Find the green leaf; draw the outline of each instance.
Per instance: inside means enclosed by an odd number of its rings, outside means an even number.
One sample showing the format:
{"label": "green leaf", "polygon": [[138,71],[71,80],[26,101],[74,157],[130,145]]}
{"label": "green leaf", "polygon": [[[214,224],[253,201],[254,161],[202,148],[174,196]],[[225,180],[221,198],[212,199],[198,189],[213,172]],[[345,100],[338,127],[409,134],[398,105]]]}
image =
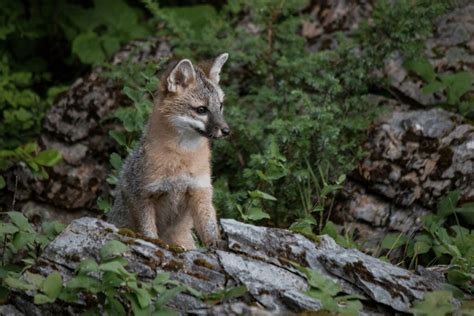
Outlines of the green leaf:
{"label": "green leaf", "polygon": [[54,149],[50,149],[40,152],[34,159],[34,161],[38,164],[44,166],[51,167],[55,165],[62,159],[62,155],[61,154],[58,150]]}
{"label": "green leaf", "polygon": [[414,245],[414,251],[417,255],[426,253],[431,249],[431,245],[425,242],[420,241],[416,241]]}
{"label": "green leaf", "polygon": [[182,286],[178,286],[171,289],[167,290],[160,295],[156,301],[156,305],[161,307],[162,306],[166,305],[169,301],[175,297],[180,293],[186,290],[186,287]]}
{"label": "green leaf", "polygon": [[81,263],[77,266],[76,271],[81,274],[85,274],[91,272],[95,272],[99,271],[99,267],[97,263],[94,259],[90,258],[88,258],[84,260],[80,262]]}
{"label": "green leaf", "polygon": [[24,249],[28,244],[32,244],[35,240],[37,238],[37,234],[36,233],[32,233],[21,231],[15,234],[11,242],[11,245],[16,249],[15,253],[22,249]]}
{"label": "green leaf", "polygon": [[34,297],[34,304],[40,305],[43,304],[53,303],[55,300],[55,299],[50,297],[43,294],[36,294]]}
{"label": "green leaf", "polygon": [[273,201],[274,201],[278,200],[273,196],[267,193],[263,192],[259,190],[253,190],[255,191],[250,191],[248,192],[250,197],[254,199],[261,199]]}
{"label": "green leaf", "polygon": [[123,161],[122,162],[122,158],[115,152],[110,155],[110,163],[115,170],[121,170]]}
{"label": "green leaf", "polygon": [[153,285],[159,285],[166,284],[166,282],[170,280],[170,276],[171,274],[167,272],[161,272],[163,273],[158,273],[153,281]]}
{"label": "green leaf", "polygon": [[427,84],[421,89],[421,93],[425,95],[431,94],[440,90],[444,88],[444,84],[441,82],[436,80]]}
{"label": "green leaf", "polygon": [[458,269],[455,269],[448,271],[447,278],[449,283],[456,285],[462,286],[467,284],[471,281],[473,276]]}
{"label": "green leaf", "polygon": [[101,63],[106,60],[106,55],[102,47],[101,42],[98,36],[93,32],[84,32],[75,37],[72,43],[72,52],[77,55],[82,62],[86,64],[97,64]]}
{"label": "green leaf", "polygon": [[105,311],[108,315],[121,316],[125,316],[126,312],[121,302],[113,297],[112,295],[108,295],[106,296],[105,307]]}
{"label": "green leaf", "polygon": [[448,104],[455,105],[465,93],[469,91],[471,87],[472,81],[472,77],[469,71],[464,71],[458,73],[441,75],[440,77],[442,81],[446,86]]}
{"label": "green leaf", "polygon": [[400,233],[401,234],[393,233],[388,233],[384,238],[381,245],[383,249],[394,249],[402,246],[406,244],[408,240],[408,238],[404,235]]}
{"label": "green leaf", "polygon": [[130,274],[127,270],[126,270],[122,264],[117,261],[113,261],[105,263],[99,265],[99,270],[106,272],[111,272],[125,278],[131,275]]}
{"label": "green leaf", "polygon": [[14,225],[13,224],[0,222],[0,234],[4,235],[5,234],[13,234],[19,231],[19,229]]}
{"label": "green leaf", "polygon": [[133,290],[136,296],[138,302],[141,308],[146,308],[150,305],[151,301],[151,297],[147,290],[146,290],[142,288],[136,288]]}
{"label": "green leaf", "polygon": [[127,146],[127,143],[125,134],[120,132],[111,130],[110,132],[109,130],[109,135],[121,146]]}
{"label": "green leaf", "polygon": [[474,202],[468,202],[470,203],[465,203],[463,204],[459,207],[455,209],[456,214],[460,214],[464,222],[470,225],[474,225]]}
{"label": "green leaf", "polygon": [[342,289],[337,283],[317,272],[309,268],[304,267],[296,265],[297,269],[305,275],[308,281],[308,283],[311,287],[319,290],[325,294],[331,296],[331,297],[337,295]]}
{"label": "green leaf", "polygon": [[121,242],[117,240],[110,240],[104,244],[100,250],[100,255],[103,260],[109,259],[113,257],[117,256],[129,251],[130,249],[126,245]]}
{"label": "green leaf", "polygon": [[408,70],[413,72],[420,77],[425,81],[429,83],[433,82],[436,78],[436,74],[433,67],[432,66],[427,59],[419,59],[417,60],[410,60],[404,63],[404,67]]}
{"label": "green leaf", "polygon": [[11,276],[7,276],[4,280],[4,284],[11,288],[13,288],[21,290],[31,290],[35,289],[35,286],[26,282],[26,281]]}
{"label": "green leaf", "polygon": [[454,191],[450,191],[438,204],[437,210],[437,214],[443,217],[447,217],[447,216],[452,214],[455,212],[455,208],[459,200],[461,194],[460,190],[456,190]]}
{"label": "green leaf", "polygon": [[41,288],[42,284],[44,283],[45,279],[42,275],[34,273],[28,272],[30,271],[25,271],[25,277],[28,281],[29,283],[33,285],[37,288]]}
{"label": "green leaf", "polygon": [[102,289],[102,285],[101,281],[93,277],[85,275],[78,275],[69,280],[67,284],[66,283],[66,288],[71,289],[84,289],[92,293],[99,293]]}
{"label": "green leaf", "polygon": [[132,310],[134,315],[137,316],[149,316],[149,307],[143,308],[140,305],[135,295],[131,294],[127,294],[125,295],[131,304]]}
{"label": "green leaf", "polygon": [[11,220],[14,225],[18,227],[21,231],[28,232],[34,232],[33,227],[29,224],[28,220],[22,213],[13,211],[7,213]]}
{"label": "green leaf", "polygon": [[449,314],[453,312],[456,307],[450,303],[453,297],[451,292],[447,291],[435,291],[433,292],[425,293],[424,299],[420,301],[415,301],[410,311],[416,315],[444,316]]}
{"label": "green leaf", "polygon": [[62,287],[62,278],[59,272],[55,271],[48,275],[48,276],[44,282],[41,289],[47,296],[54,300],[58,297],[61,291]]}
{"label": "green leaf", "polygon": [[265,218],[269,219],[270,217],[270,215],[262,210],[261,208],[255,207],[251,207],[246,214],[246,216],[249,220],[253,221],[257,221]]}

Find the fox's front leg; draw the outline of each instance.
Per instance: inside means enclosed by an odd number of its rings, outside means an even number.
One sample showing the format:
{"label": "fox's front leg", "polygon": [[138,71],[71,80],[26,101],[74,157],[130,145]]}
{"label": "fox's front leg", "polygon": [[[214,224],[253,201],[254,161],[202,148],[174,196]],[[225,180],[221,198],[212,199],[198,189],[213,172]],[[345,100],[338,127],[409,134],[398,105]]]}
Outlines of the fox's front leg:
{"label": "fox's front leg", "polygon": [[216,212],[212,203],[212,188],[196,188],[188,191],[189,197],[189,201],[188,205],[190,208],[195,228],[202,242],[207,246],[216,244],[220,239],[219,227],[217,223]]}
{"label": "fox's front leg", "polygon": [[144,199],[143,202],[136,205],[135,208],[140,207],[136,212],[132,212],[132,214],[135,225],[136,230],[140,233],[148,237],[153,238],[158,238],[158,233],[156,223],[156,219],[155,208],[152,200],[148,199]]}

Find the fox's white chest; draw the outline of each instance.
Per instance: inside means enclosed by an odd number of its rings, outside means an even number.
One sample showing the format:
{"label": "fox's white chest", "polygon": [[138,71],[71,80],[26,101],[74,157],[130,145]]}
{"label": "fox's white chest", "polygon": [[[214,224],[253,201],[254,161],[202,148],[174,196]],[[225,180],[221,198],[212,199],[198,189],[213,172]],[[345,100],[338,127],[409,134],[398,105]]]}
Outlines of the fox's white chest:
{"label": "fox's white chest", "polygon": [[204,175],[194,176],[187,174],[182,175],[167,177],[162,177],[154,181],[146,186],[147,191],[153,194],[157,194],[169,192],[174,191],[185,191],[188,189],[192,189],[207,188],[211,186],[211,180],[210,175],[206,174]]}
{"label": "fox's white chest", "polygon": [[[147,191],[156,197],[155,201],[159,218],[160,214],[165,214],[179,216],[181,212],[186,212],[188,207],[186,198],[188,190],[192,190],[204,188],[209,188],[211,185],[211,180],[210,175],[204,175],[194,176],[187,174],[170,177],[163,177],[154,181],[146,186]],[[173,219],[171,218],[160,218],[159,222],[167,222]]]}

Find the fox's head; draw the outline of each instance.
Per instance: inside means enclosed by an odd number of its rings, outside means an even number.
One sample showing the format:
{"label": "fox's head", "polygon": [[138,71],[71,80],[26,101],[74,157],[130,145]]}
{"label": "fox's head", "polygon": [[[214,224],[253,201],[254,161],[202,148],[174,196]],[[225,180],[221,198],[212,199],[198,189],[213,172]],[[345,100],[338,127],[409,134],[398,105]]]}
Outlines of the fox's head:
{"label": "fox's head", "polygon": [[180,134],[190,137],[194,137],[201,136],[209,138],[220,138],[230,134],[230,129],[223,116],[223,110],[224,94],[219,85],[220,73],[222,67],[228,58],[228,53],[220,54],[216,59],[194,66],[189,59],[184,59],[180,61],[175,65],[162,77],[161,84],[161,102],[160,111]]}

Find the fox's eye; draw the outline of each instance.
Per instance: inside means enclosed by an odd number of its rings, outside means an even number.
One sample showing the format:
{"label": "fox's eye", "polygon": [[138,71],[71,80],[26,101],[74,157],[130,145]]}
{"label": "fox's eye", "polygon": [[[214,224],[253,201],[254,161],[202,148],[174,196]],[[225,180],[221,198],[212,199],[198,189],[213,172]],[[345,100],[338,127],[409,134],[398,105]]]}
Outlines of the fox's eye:
{"label": "fox's eye", "polygon": [[198,114],[203,114],[207,113],[207,108],[203,106],[201,106],[197,108],[196,111]]}

